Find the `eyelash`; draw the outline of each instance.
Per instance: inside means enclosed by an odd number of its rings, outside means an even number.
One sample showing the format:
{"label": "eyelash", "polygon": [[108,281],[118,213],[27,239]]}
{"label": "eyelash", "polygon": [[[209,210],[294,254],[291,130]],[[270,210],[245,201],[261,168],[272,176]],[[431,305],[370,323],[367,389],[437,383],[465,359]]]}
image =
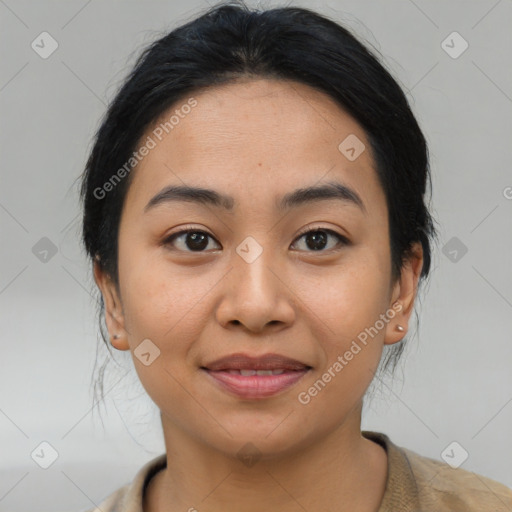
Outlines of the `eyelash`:
{"label": "eyelash", "polygon": [[[315,227],[313,228],[309,228],[299,233],[293,243],[299,240],[307,234],[319,232],[324,232],[337,238],[338,240],[336,247],[331,249],[314,251],[304,251],[309,252],[328,253],[339,249],[343,246],[349,245],[350,241],[342,235],[330,229],[319,227]],[[204,230],[193,228],[193,226],[186,226],[188,228],[172,234],[163,241],[163,246],[171,246],[175,239],[182,235],[185,235],[189,233],[198,233],[206,235],[217,242],[214,237]],[[196,254],[207,252],[208,251],[191,251],[187,250],[181,251],[179,248],[178,251]]]}

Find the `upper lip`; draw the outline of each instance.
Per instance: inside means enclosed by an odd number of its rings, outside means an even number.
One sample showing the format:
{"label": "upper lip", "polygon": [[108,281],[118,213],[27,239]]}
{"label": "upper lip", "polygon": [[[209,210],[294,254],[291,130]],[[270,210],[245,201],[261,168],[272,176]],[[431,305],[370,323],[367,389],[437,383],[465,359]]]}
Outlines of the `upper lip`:
{"label": "upper lip", "polygon": [[297,360],[277,354],[270,353],[259,356],[251,356],[247,354],[238,353],[225,356],[203,366],[203,368],[214,371],[217,370],[227,370],[231,369],[240,370],[244,369],[265,370],[275,370],[279,369],[292,370],[302,370],[311,368],[311,367]]}

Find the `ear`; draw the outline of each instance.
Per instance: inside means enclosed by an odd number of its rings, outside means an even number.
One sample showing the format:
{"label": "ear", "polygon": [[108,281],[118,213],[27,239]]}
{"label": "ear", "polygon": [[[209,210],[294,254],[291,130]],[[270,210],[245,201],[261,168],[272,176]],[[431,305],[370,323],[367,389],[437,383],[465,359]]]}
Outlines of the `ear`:
{"label": "ear", "polygon": [[[93,272],[95,281],[102,294],[105,307],[105,320],[110,337],[112,346],[119,350],[129,350],[129,346],[127,338],[127,332],[125,328],[125,321],[121,301],[115,285],[110,277],[102,268],[98,256],[93,263]],[[118,336],[116,340],[114,334]]]}
{"label": "ear", "polygon": [[[403,264],[400,277],[394,285],[389,306],[389,308],[394,310],[396,314],[387,326],[384,343],[390,345],[400,341],[407,334],[409,320],[413,310],[420,276],[423,265],[423,250],[420,242],[415,242],[411,248],[410,254],[407,259]],[[404,331],[398,331],[395,327],[400,324],[404,329]]]}

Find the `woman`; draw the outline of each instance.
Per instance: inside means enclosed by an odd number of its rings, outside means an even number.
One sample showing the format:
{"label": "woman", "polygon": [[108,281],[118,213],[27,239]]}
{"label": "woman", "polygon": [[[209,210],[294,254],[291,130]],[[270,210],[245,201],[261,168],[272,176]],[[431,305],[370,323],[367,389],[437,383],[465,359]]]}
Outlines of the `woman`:
{"label": "woman", "polygon": [[421,281],[428,277],[435,227],[424,198],[430,178],[426,142],[400,87],[375,57],[343,27],[309,10],[289,7],[255,12],[240,2],[219,5],[147,47],[110,107],[97,134],[83,178],[83,239],[101,295],[111,345],[120,350],[130,350],[142,385],[161,412],[166,452],[146,464],[129,484],[108,496],[96,511],[311,511],[326,510],[367,512],[512,510],[512,491],[498,482],[422,456],[394,444],[384,433],[361,431],[362,400],[382,360],[389,369],[398,361]]}

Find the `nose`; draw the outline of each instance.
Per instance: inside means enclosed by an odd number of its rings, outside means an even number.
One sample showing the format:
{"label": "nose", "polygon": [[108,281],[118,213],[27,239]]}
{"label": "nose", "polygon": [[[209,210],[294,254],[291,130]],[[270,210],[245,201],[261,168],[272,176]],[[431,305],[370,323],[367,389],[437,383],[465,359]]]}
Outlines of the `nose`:
{"label": "nose", "polygon": [[255,259],[245,256],[255,249],[251,245],[249,253],[243,253],[243,245],[239,251],[233,251],[232,262],[232,268],[224,278],[221,290],[222,297],[216,312],[218,322],[225,328],[229,329],[240,326],[253,333],[260,333],[266,329],[275,332],[291,325],[295,319],[294,295],[290,281],[284,270],[284,266],[272,261],[272,254],[270,250],[263,250]]}

